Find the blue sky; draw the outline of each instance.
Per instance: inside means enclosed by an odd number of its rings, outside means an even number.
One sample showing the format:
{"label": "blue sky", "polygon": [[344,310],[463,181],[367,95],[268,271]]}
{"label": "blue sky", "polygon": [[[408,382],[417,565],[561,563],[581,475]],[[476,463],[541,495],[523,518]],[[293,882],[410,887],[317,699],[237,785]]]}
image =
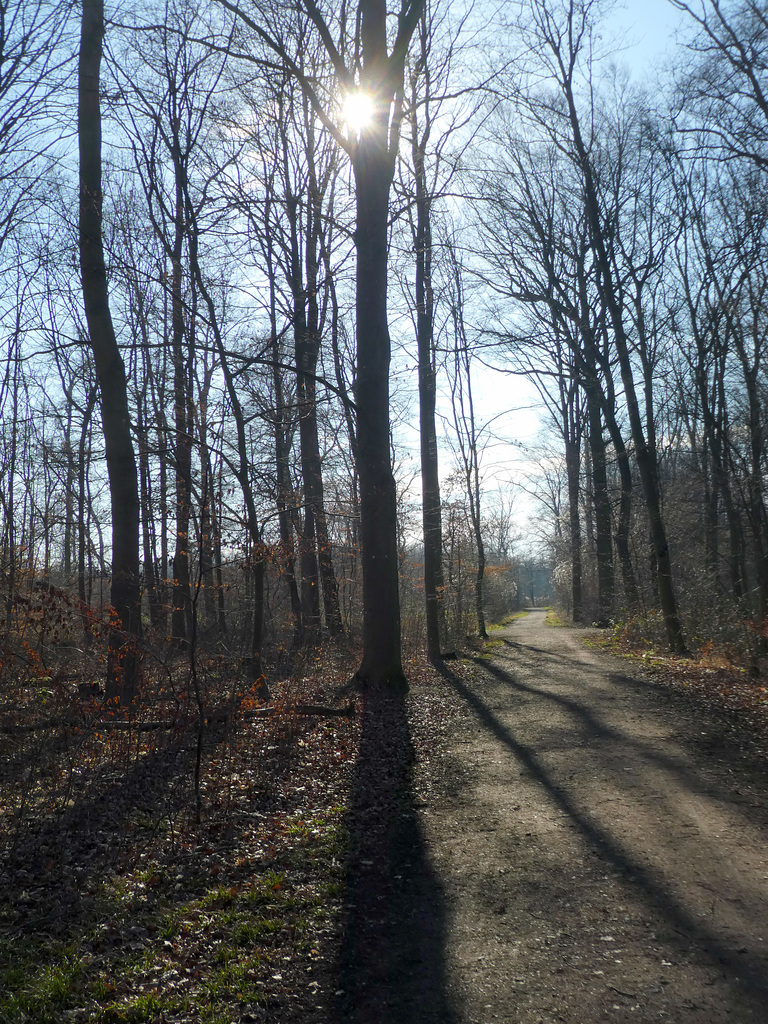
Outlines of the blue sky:
{"label": "blue sky", "polygon": [[691,20],[678,10],[667,0],[625,0],[623,10],[618,10],[610,20],[610,26],[626,33],[628,47],[618,58],[620,63],[627,63],[638,78],[653,73],[653,64],[664,57],[674,44],[675,30]]}

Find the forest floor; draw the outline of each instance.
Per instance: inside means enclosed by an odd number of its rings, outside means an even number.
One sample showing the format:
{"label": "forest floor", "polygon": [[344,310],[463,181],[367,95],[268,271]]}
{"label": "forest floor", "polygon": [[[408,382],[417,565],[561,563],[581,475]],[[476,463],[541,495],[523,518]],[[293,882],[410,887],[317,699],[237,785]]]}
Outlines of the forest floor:
{"label": "forest floor", "polygon": [[[537,609],[500,630],[438,674],[414,658],[407,667],[413,686],[408,698],[361,699],[357,716],[312,719],[287,712],[291,702],[345,703],[349,665],[324,660],[300,681],[275,687],[284,711],[268,720],[207,728],[201,752],[189,729],[134,738],[100,728],[97,710],[75,730],[0,731],[0,1024],[233,1024],[492,1024],[583,1024],[669,1021],[675,1024],[768,1023],[768,702],[761,681],[716,666],[657,657],[627,660],[598,649],[604,634],[545,624],[546,613]],[[193,781],[198,751],[202,815],[197,816]]]}

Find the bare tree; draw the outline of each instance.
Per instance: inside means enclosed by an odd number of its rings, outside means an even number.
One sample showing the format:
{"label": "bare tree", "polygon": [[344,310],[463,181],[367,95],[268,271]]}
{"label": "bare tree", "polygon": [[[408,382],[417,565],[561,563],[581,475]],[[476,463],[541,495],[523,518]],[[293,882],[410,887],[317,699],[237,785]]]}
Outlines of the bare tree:
{"label": "bare tree", "polygon": [[456,24],[449,22],[449,6],[436,0],[426,0],[416,35],[417,44],[407,66],[407,105],[404,130],[407,143],[400,161],[399,195],[406,208],[414,259],[414,279],[407,298],[413,310],[418,366],[419,414],[427,652],[431,660],[439,660],[443,627],[442,593],[443,589],[441,504],[436,416],[437,397],[436,298],[434,281],[435,245],[434,237],[435,219],[441,198],[450,190],[461,155],[469,144],[473,133],[464,131],[478,112],[479,97],[468,82],[455,83],[456,67],[463,55],[460,39],[473,6],[462,11]]}
{"label": "bare tree", "polygon": [[[632,356],[634,348],[622,284],[617,275],[611,240],[615,222],[605,202],[604,185],[597,157],[596,136],[592,131],[594,115],[592,86],[590,77],[592,40],[596,0],[566,0],[554,8],[534,0],[530,7],[531,22],[524,31],[539,57],[542,69],[555,85],[554,93],[542,92],[528,107],[531,130],[547,132],[573,163],[581,178],[585,217],[596,268],[599,292],[606,311],[606,320],[617,362],[649,520],[660,604],[670,648],[678,654],[686,650],[674,586],[670,546],[663,512],[657,450],[654,441],[652,415],[649,421],[648,389],[653,380],[644,372],[644,403],[639,398]],[[582,72],[586,77],[586,97],[583,104],[578,85]],[[643,279],[643,288],[648,287],[648,276]]]}
{"label": "bare tree", "polygon": [[44,197],[38,187],[43,169],[42,158],[52,153],[54,137],[47,119],[53,90],[71,63],[70,49],[63,42],[66,29],[69,4],[64,0],[5,0],[0,6],[0,249],[17,222],[23,204],[37,195],[38,202]]}
{"label": "bare tree", "polygon": [[533,380],[562,437],[565,450],[569,500],[571,605],[574,619],[579,622],[585,609],[582,589],[581,466],[583,440],[589,441],[590,495],[594,510],[594,537],[598,581],[597,620],[607,622],[613,615],[614,585],[611,506],[608,484],[604,423],[615,422],[615,400],[609,401],[611,372],[600,345],[604,312],[597,289],[580,191],[571,166],[551,143],[534,144],[518,136],[513,125],[502,124],[493,137],[497,153],[491,173],[480,183],[478,213],[483,262],[491,268],[482,277],[501,297],[513,299],[517,308],[512,314],[503,300],[494,332],[507,362]]}
{"label": "bare tree", "polygon": [[81,27],[78,90],[78,133],[80,158],[79,249],[84,303],[99,390],[112,509],[112,571],[111,600],[118,622],[110,634],[107,698],[129,703],[136,692],[136,655],[130,640],[141,634],[141,593],[140,586],[138,477],[132,438],[125,369],[111,317],[102,232],[103,193],[102,188],[102,128],[100,90],[100,76],[104,31],[103,0],[84,0]]}
{"label": "bare tree", "polygon": [[482,498],[480,466],[482,452],[481,429],[476,419],[471,367],[473,352],[466,326],[464,313],[465,299],[464,269],[454,236],[446,240],[445,248],[450,268],[449,300],[453,334],[452,363],[449,369],[453,422],[459,459],[459,471],[462,475],[468,506],[468,518],[474,541],[477,562],[474,581],[475,611],[478,634],[483,638],[487,638],[483,597],[483,592],[486,563],[482,516]]}
{"label": "bare tree", "polygon": [[189,39],[198,23],[196,11],[184,0],[167,0],[161,25],[154,32],[133,32],[127,46],[112,59],[112,70],[123,98],[128,134],[151,225],[162,248],[164,268],[162,276],[170,301],[170,352],[173,370],[173,419],[172,446],[175,481],[175,540],[172,561],[172,594],[171,634],[176,644],[188,643],[192,632],[192,608],[190,550],[194,483],[192,473],[194,440],[195,400],[193,395],[197,297],[189,266],[189,234],[193,216],[189,203],[199,206],[207,196],[191,183],[201,172],[204,150],[211,145],[211,110],[223,70],[223,57]]}
{"label": "bare tree", "polygon": [[360,485],[363,586],[363,659],[355,676],[361,684],[403,690],[408,688],[402,666],[398,569],[396,492],[391,463],[389,398],[391,346],[387,311],[389,198],[401,134],[405,59],[422,10],[422,0],[402,0],[393,16],[387,10],[386,0],[358,0],[353,18],[343,8],[338,17],[326,19],[315,0],[301,0],[300,8],[311,21],[335,75],[341,96],[362,92],[370,100],[371,120],[357,132],[345,133],[334,116],[332,101],[324,101],[295,59],[284,30],[283,9],[277,15],[267,3],[254,3],[255,18],[228,0],[218,0],[253,32],[298,80],[320,119],[351,160],[355,181],[356,221],[356,325],[357,355],[355,392],[358,466]]}
{"label": "bare tree", "polygon": [[724,157],[746,157],[763,171],[768,171],[768,12],[762,0],[700,0],[696,3],[671,0],[675,7],[689,16],[696,32],[688,45],[692,60],[682,66],[679,76],[679,128],[686,136],[693,137],[694,149],[702,136],[710,151]]}

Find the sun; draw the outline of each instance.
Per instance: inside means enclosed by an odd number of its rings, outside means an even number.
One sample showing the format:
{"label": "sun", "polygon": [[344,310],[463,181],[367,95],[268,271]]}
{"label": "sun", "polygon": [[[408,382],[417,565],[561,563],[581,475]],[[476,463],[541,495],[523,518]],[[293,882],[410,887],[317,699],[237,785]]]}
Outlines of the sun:
{"label": "sun", "polygon": [[359,135],[372,123],[374,110],[373,98],[363,91],[354,91],[347,94],[342,106],[342,117],[345,124],[352,133]]}

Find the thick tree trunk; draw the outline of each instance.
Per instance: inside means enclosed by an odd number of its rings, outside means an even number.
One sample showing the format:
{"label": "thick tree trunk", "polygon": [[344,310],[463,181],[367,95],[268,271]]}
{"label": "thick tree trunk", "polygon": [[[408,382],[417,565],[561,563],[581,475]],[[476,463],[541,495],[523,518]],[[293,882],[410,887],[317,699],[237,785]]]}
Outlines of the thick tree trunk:
{"label": "thick tree trunk", "polygon": [[102,240],[101,125],[99,77],[104,31],[103,0],[84,0],[81,27],[78,88],[78,130],[80,163],[79,240],[83,298],[101,399],[101,409],[112,512],[112,569],[111,602],[120,625],[110,632],[107,686],[107,698],[130,704],[134,696],[136,683],[136,645],[127,638],[139,636],[141,631],[141,608],[139,544],[139,504],[137,471],[131,435],[125,371],[110,313],[107,279]]}
{"label": "thick tree trunk", "polygon": [[377,125],[360,144],[354,162],[356,185],[356,305],[357,375],[355,392],[357,411],[357,448],[360,496],[363,587],[363,658],[356,677],[364,684],[404,690],[408,687],[402,667],[398,567],[396,493],[390,451],[389,378],[391,347],[387,317],[388,199],[392,178],[392,165],[382,138],[386,126]]}

